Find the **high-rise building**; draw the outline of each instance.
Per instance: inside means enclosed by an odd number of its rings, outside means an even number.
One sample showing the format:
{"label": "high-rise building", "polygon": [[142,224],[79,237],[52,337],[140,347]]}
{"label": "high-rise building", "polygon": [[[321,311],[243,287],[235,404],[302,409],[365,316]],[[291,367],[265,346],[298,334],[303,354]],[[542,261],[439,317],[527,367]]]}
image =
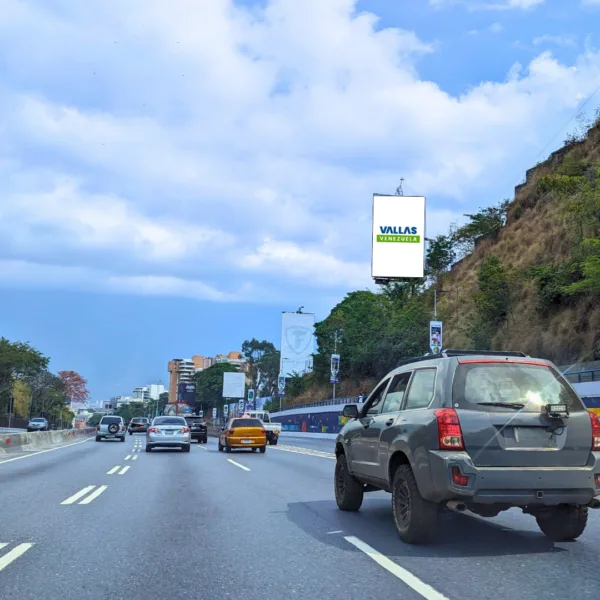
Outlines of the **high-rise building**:
{"label": "high-rise building", "polygon": [[193,383],[195,373],[208,368],[217,363],[222,362],[229,363],[237,367],[242,371],[246,371],[246,362],[241,352],[234,351],[224,355],[218,355],[215,357],[207,357],[200,355],[195,355],[190,358],[182,358],[172,359],[168,364],[168,370],[170,375],[169,384],[169,398],[172,403],[177,397],[178,385],[184,383]]}
{"label": "high-rise building", "polygon": [[148,386],[140,386],[133,389],[133,396],[135,400],[141,402],[145,402],[150,400],[150,392]]}

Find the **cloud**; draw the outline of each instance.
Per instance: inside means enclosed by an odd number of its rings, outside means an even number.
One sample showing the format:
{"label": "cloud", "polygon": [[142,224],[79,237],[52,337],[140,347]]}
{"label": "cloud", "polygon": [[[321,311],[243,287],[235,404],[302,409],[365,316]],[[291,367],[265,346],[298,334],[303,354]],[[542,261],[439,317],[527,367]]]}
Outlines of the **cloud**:
{"label": "cloud", "polygon": [[533,43],[535,46],[546,45],[569,46],[574,47],[577,43],[577,39],[575,36],[565,35],[542,35],[534,38]]}
{"label": "cloud", "polygon": [[[446,6],[459,5],[464,5],[469,11],[480,11],[487,10],[500,11],[520,9],[521,10],[529,10],[545,4],[545,0],[501,0],[497,1],[485,0],[430,0],[430,5],[437,8],[441,8]],[[599,0],[589,0],[587,1],[595,2]]]}
{"label": "cloud", "polygon": [[600,56],[590,47],[572,64],[562,64],[547,51],[520,68],[507,69],[506,80],[484,82],[453,96],[419,75],[419,60],[439,50],[434,43],[400,27],[382,27],[374,13],[359,12],[353,0],[272,0],[261,7],[245,8],[226,0],[199,3],[186,0],[108,1],[85,9],[75,4],[5,0],[0,18],[0,52],[6,57],[0,79],[0,174],[6,183],[0,208],[1,285],[83,287],[100,291],[185,295],[217,301],[235,301],[250,294],[258,301],[297,292],[331,296],[370,283],[371,193],[393,192],[401,176],[405,178],[404,193],[428,196],[428,237],[445,231],[460,215],[505,197],[554,130],[600,82]]}

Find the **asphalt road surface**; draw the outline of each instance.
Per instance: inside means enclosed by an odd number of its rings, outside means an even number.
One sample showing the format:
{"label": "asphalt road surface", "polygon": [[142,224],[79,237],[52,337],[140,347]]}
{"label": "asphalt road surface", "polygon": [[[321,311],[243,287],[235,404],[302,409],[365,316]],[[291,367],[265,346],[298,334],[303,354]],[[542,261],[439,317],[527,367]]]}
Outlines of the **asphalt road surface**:
{"label": "asphalt road surface", "polygon": [[360,513],[349,514],[338,511],[333,497],[331,444],[287,438],[263,455],[245,452],[217,453],[216,438],[204,445],[194,445],[190,454],[167,450],[145,454],[141,436],[128,436],[126,443],[89,441],[42,454],[33,454],[8,462],[0,458],[0,598],[20,600],[205,599],[319,599],[336,600],[386,598],[413,600],[560,599],[576,600],[598,598],[600,587],[600,514],[592,511],[589,527],[577,543],[553,544],[538,531],[534,519],[512,511],[492,521],[448,512],[441,520],[438,539],[427,547],[406,546],[399,541],[392,523],[389,494],[368,494]]}

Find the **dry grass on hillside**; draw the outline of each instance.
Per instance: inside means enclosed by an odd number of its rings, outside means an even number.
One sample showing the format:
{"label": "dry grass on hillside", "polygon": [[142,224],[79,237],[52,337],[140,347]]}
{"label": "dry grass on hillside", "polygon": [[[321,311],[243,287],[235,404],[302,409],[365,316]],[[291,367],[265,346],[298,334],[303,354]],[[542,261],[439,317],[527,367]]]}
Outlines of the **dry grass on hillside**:
{"label": "dry grass on hillside", "polygon": [[[575,239],[565,217],[565,201],[551,194],[541,197],[537,189],[541,176],[554,173],[570,156],[600,164],[600,126],[591,131],[586,141],[558,152],[529,172],[526,183],[516,189],[515,198],[509,209],[508,222],[495,241],[485,241],[446,275],[439,287],[450,292],[440,297],[439,312],[445,323],[444,339],[446,347],[469,347],[470,341],[465,332],[474,315],[473,293],[477,288],[477,271],[483,260],[491,254],[498,256],[506,267],[516,273],[521,273],[530,265],[558,265],[568,260]],[[533,281],[522,280],[514,289],[510,319],[493,340],[493,348],[518,350],[562,362],[596,358],[600,329],[600,304],[597,297],[581,297],[571,306],[565,306],[548,319],[541,319],[537,311],[538,297]]]}

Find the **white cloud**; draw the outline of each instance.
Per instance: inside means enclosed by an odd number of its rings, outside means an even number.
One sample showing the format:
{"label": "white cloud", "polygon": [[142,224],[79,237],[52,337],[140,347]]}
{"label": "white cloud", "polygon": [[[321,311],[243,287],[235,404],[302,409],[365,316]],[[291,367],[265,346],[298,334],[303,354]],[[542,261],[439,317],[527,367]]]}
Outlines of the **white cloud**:
{"label": "white cloud", "polygon": [[[463,5],[472,11],[491,10],[498,11],[519,9],[524,10],[529,10],[537,7],[545,3],[545,0],[456,0],[430,0],[430,5],[437,8],[454,5]],[[595,2],[600,0],[589,0],[587,1]]]}
{"label": "white cloud", "polygon": [[534,38],[533,43],[535,46],[546,45],[569,46],[576,46],[577,42],[577,38],[575,36],[565,35],[551,35],[547,34]]}
{"label": "white cloud", "polygon": [[[562,64],[546,52],[527,65],[507,69],[506,81],[483,83],[454,96],[418,76],[419,58],[436,51],[436,45],[403,29],[380,28],[375,14],[357,12],[353,0],[272,0],[262,9],[243,9],[226,0],[197,3],[185,0],[108,1],[92,8],[64,0],[54,11],[46,2],[5,1],[0,16],[0,51],[7,59],[0,83],[0,174],[7,183],[0,206],[0,258],[6,266],[0,277],[3,285],[36,285],[90,286],[107,291],[172,294],[231,301],[250,293],[254,299],[294,292],[295,286],[330,295],[369,284],[371,194],[392,192],[401,176],[405,178],[405,193],[428,195],[428,236],[440,233],[461,214],[499,200],[531,164],[535,153],[600,81],[600,56],[589,47],[573,66]],[[54,277],[40,277],[43,268]]]}

